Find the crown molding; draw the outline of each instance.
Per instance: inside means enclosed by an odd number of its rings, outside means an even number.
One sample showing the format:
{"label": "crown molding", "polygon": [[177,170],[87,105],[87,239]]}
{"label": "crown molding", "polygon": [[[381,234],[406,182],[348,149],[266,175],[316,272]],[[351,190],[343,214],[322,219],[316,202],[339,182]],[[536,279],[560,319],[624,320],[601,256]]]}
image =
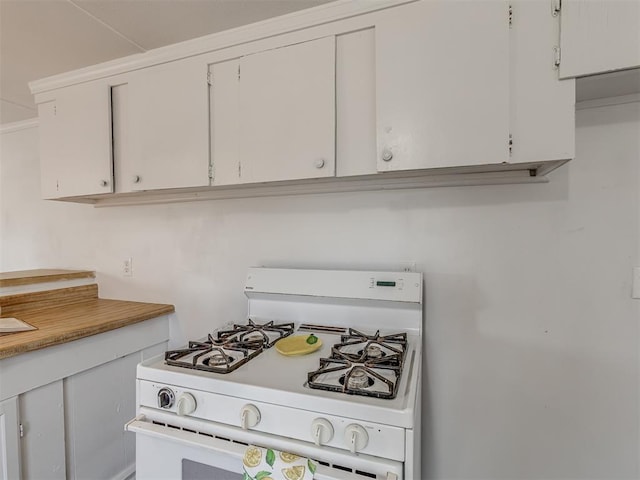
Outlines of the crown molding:
{"label": "crown molding", "polygon": [[418,0],[340,0],[247,25],[155,49],[61,74],[29,82],[31,93],[36,94],[79,83],[94,80],[188,57],[202,54],[307,28],[417,1]]}

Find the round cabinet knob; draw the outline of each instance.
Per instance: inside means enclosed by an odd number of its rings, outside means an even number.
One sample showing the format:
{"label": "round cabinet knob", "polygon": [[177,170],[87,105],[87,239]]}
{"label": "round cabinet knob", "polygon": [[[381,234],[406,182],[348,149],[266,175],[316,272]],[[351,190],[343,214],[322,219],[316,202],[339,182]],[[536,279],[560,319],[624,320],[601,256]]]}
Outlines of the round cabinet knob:
{"label": "round cabinet knob", "polygon": [[158,405],[160,408],[167,409],[171,408],[173,406],[175,397],[173,391],[168,388],[161,388],[158,393]]}
{"label": "round cabinet knob", "polygon": [[251,404],[248,404],[241,408],[241,427],[245,430],[255,426],[260,422],[261,416],[260,412],[256,406]]}
{"label": "round cabinet knob", "polygon": [[107,187],[108,185],[108,181],[104,180],[101,180],[100,182],[100,186],[103,187]]}
{"label": "round cabinet knob", "polygon": [[317,169],[319,169],[323,168],[325,164],[325,160],[322,158],[320,158],[315,160],[314,165]]}
{"label": "round cabinet knob", "polygon": [[357,424],[351,424],[346,427],[345,432],[345,442],[352,454],[362,450],[367,446],[369,438],[367,433],[363,427]]}
{"label": "round cabinet knob", "polygon": [[140,183],[141,181],[141,177],[138,175],[134,175],[132,179],[134,184]]}
{"label": "round cabinet knob", "polygon": [[319,446],[323,444],[326,444],[331,441],[334,435],[334,429],[331,423],[327,419],[323,418],[317,418],[313,420],[311,427],[311,431],[312,437],[316,445]]}
{"label": "round cabinet knob", "polygon": [[392,160],[393,156],[393,152],[388,148],[384,148],[382,152],[382,159],[383,161],[388,162]]}
{"label": "round cabinet knob", "polygon": [[179,416],[183,416],[188,415],[194,412],[197,406],[196,400],[190,393],[184,393],[179,396],[176,405],[177,413]]}

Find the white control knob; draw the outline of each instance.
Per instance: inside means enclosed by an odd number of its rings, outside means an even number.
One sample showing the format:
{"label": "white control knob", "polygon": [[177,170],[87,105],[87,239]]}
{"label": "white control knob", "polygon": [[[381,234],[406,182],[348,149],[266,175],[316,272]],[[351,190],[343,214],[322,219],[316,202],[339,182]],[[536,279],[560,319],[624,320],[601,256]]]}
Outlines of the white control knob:
{"label": "white control knob", "polygon": [[315,160],[314,164],[317,169],[319,169],[323,168],[325,164],[325,160],[322,158],[320,158]]}
{"label": "white control knob", "polygon": [[367,433],[363,427],[357,424],[351,424],[346,427],[345,432],[345,442],[352,454],[363,449],[367,446],[369,438]]}
{"label": "white control knob", "polygon": [[142,178],[138,175],[134,175],[132,179],[133,181],[133,183],[140,183],[141,179]]}
{"label": "white control knob", "polygon": [[382,152],[382,159],[383,161],[388,162],[392,160],[393,156],[393,152],[388,148],[384,148]]}
{"label": "white control knob", "polygon": [[108,181],[104,180],[100,180],[100,186],[103,187],[107,187],[108,185]]}
{"label": "white control knob", "polygon": [[245,430],[255,426],[260,422],[261,418],[260,412],[257,407],[251,404],[248,404],[241,408],[241,427]]}
{"label": "white control knob", "polygon": [[183,416],[188,415],[194,412],[197,406],[195,398],[191,394],[187,393],[183,393],[178,397],[176,404],[176,412],[179,416]]}
{"label": "white control knob", "polygon": [[327,419],[323,418],[317,418],[312,421],[311,430],[312,438],[317,446],[330,442],[334,435],[334,429],[331,423]]}

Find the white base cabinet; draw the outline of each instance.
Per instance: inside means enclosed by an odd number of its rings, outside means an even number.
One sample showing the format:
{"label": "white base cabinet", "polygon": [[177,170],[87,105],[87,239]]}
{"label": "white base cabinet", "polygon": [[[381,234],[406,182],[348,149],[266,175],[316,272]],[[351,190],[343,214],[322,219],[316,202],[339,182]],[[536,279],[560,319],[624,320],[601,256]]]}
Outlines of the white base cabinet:
{"label": "white base cabinet", "polygon": [[20,440],[18,406],[18,397],[12,397],[0,402],[0,480],[12,480],[21,478],[21,468],[19,442]]}
{"label": "white base cabinet", "polygon": [[22,478],[29,479],[66,480],[64,399],[63,381],[59,380],[24,393],[19,396],[20,422],[23,434],[20,444],[22,467]]}
{"label": "white base cabinet", "polygon": [[169,318],[164,316],[64,344],[0,360],[0,480],[30,480],[101,479],[124,480],[135,472],[135,437],[124,431],[123,425],[135,415],[136,403],[136,367],[139,362],[165,351],[169,335]]}

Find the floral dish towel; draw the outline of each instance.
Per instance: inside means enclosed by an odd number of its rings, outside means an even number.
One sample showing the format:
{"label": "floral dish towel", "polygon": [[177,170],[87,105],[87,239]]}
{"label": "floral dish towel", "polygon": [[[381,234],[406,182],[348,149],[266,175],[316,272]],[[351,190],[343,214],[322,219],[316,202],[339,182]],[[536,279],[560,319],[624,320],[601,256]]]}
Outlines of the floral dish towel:
{"label": "floral dish towel", "polygon": [[272,449],[268,449],[250,445],[245,451],[243,459],[244,473],[243,480],[312,480],[316,469],[316,464],[310,459],[293,454]]}

